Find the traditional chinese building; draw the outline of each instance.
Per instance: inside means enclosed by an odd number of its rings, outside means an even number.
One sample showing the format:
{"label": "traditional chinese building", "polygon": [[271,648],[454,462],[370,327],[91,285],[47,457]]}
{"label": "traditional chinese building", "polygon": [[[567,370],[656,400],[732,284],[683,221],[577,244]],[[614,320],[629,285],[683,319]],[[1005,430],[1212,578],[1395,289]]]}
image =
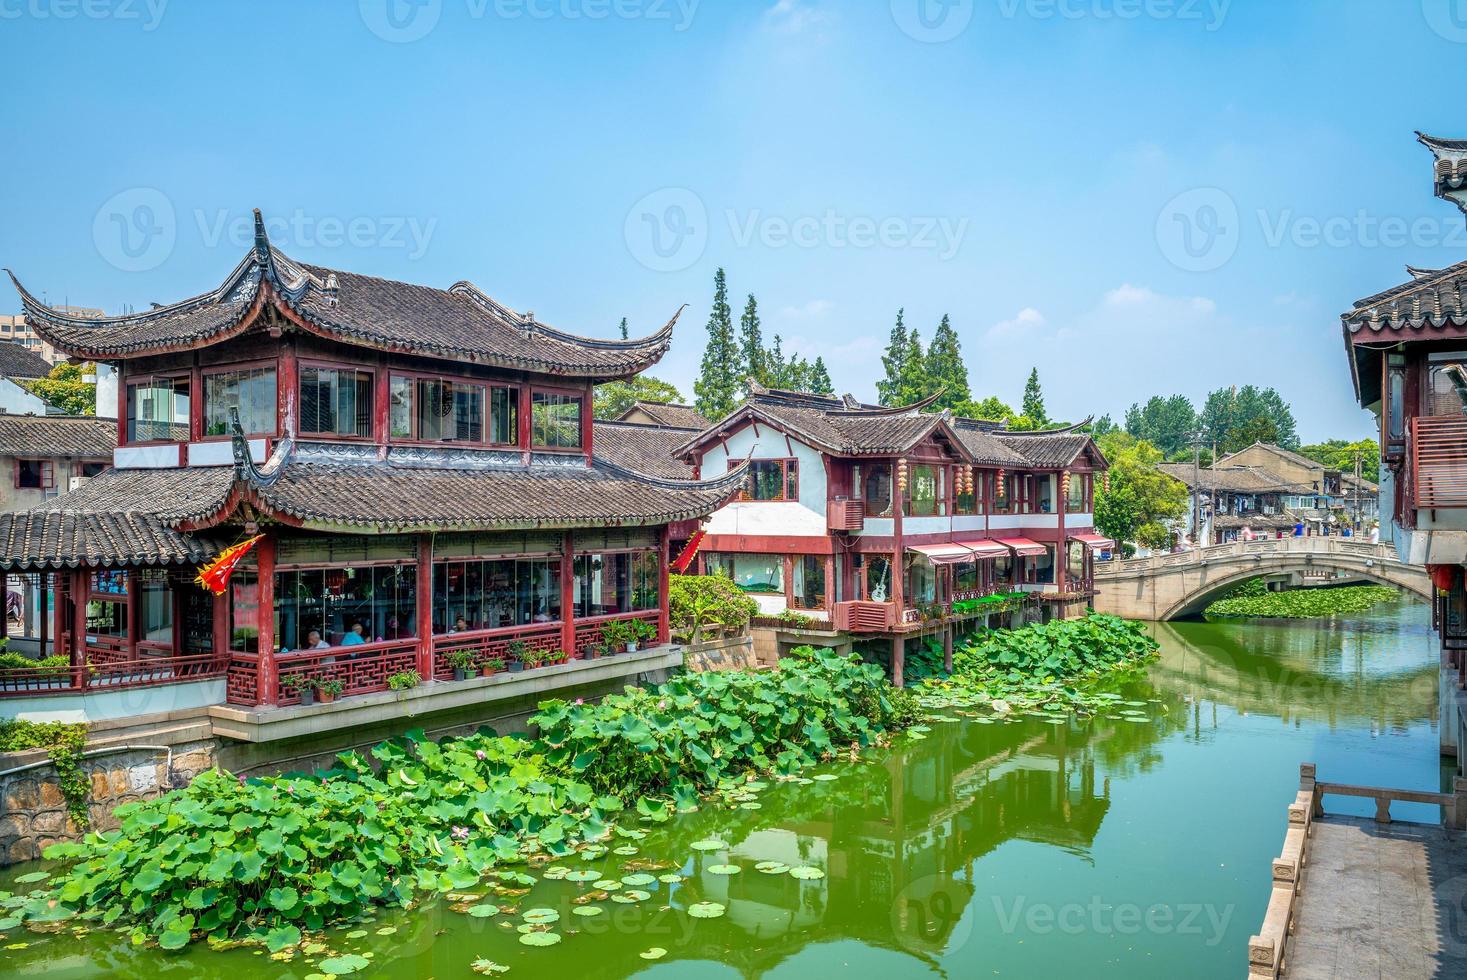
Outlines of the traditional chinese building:
{"label": "traditional chinese building", "polygon": [[1047,618],[1083,610],[1091,594],[1094,553],[1113,544],[1093,531],[1093,490],[1109,465],[1089,435],[1076,430],[1014,434],[987,423],[930,411],[930,402],[898,409],[865,405],[853,400],[757,388],[740,408],[687,441],[679,452],[702,478],[718,478],[749,458],[750,480],[741,498],[719,509],[709,521],[699,560],[701,571],[721,570],[753,597],[767,616],[791,610],[823,618],[838,631],[891,640],[893,674],[899,682],[906,639],[940,631],[948,644],[953,623],[986,615],[996,606],[973,601],[996,595],[1023,596]]}
{"label": "traditional chinese building", "polygon": [[[634,456],[603,457],[590,411],[594,384],[633,376],[662,358],[674,323],[639,341],[597,340],[566,333],[498,303],[467,281],[442,290],[298,263],[271,246],[257,212],[254,246],[217,289],[167,306],[119,317],[80,317],[49,309],[16,282],[36,333],[70,357],[116,365],[118,386],[114,468],[41,507],[0,517],[0,566],[11,576],[30,575],[53,596],[35,649],[69,658],[71,670],[38,677],[18,668],[0,675],[0,711],[24,700],[170,684],[169,709],[203,704],[247,709],[229,716],[246,738],[263,738],[269,709],[299,703],[305,678],[349,696],[384,691],[390,678],[415,671],[424,682],[454,678],[450,655],[467,651],[476,660],[570,656],[572,672],[613,621],[643,621],[656,637],[619,672],[631,677],[669,657],[666,582],[669,547],[733,494],[746,475],[736,468],[702,484],[672,472],[637,472]],[[217,598],[193,582],[199,567],[223,548],[262,534]],[[443,686],[492,685],[505,679],[486,677]],[[492,698],[490,688],[454,698]]]}

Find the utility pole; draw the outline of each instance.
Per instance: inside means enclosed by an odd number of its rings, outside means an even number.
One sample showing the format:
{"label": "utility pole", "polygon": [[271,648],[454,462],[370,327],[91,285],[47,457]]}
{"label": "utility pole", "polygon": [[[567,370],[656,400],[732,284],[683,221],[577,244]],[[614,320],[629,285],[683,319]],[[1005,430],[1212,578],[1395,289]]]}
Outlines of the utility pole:
{"label": "utility pole", "polygon": [[1361,492],[1362,462],[1362,450],[1356,449],[1354,453],[1354,472],[1355,482],[1353,487],[1355,510],[1355,517],[1354,524],[1357,535],[1361,529],[1362,515],[1360,494]]}
{"label": "utility pole", "polygon": [[1192,444],[1194,451],[1193,493],[1193,518],[1194,544],[1199,548],[1203,547],[1201,517],[1200,454],[1200,449],[1202,445],[1202,432],[1192,433]]}

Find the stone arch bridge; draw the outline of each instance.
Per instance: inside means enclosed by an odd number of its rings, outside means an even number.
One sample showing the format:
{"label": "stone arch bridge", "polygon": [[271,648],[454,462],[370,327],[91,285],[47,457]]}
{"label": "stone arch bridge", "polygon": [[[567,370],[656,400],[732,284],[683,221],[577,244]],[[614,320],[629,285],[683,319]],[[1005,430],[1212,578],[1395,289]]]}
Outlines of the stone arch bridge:
{"label": "stone arch bridge", "polygon": [[1338,584],[1364,581],[1397,587],[1429,601],[1433,592],[1426,568],[1402,563],[1392,546],[1336,537],[1292,537],[1215,545],[1187,552],[1096,564],[1094,609],[1133,619],[1164,621],[1198,613],[1238,583],[1257,577],[1296,586]]}

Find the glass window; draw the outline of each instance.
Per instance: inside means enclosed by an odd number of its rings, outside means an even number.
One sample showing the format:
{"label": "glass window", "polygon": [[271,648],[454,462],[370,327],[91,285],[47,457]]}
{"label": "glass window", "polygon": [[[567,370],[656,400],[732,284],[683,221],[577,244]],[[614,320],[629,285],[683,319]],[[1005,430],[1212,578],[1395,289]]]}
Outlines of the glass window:
{"label": "glass window", "polygon": [[890,516],[892,501],[892,483],[891,468],[889,464],[882,463],[857,468],[855,474],[855,485],[860,496],[865,502],[868,516]]}
{"label": "glass window", "polygon": [[417,379],[393,377],[391,383],[391,400],[390,417],[392,437],[433,442],[465,442],[478,443],[483,441],[485,388],[481,385],[435,379]]}
{"label": "glass window", "polygon": [[709,555],[709,568],[727,577],[745,592],[756,594],[782,595],[784,591],[783,568],[783,556],[762,554],[723,554]]}
{"label": "glass window", "polygon": [[1041,584],[1052,584],[1055,580],[1055,550],[1053,545],[1045,545],[1045,554],[1029,559],[1033,564],[1034,575],[1033,582]]}
{"label": "glass window", "polygon": [[1389,441],[1402,441],[1404,437],[1405,420],[1404,413],[1405,359],[1403,355],[1389,355],[1387,378],[1388,389],[1387,396],[1388,407],[1387,416],[1387,436]]}
{"label": "glass window", "polygon": [[55,485],[53,460],[17,459],[14,461],[15,487],[22,489],[52,489]]}
{"label": "glass window", "polygon": [[258,623],[259,597],[258,574],[254,555],[248,555],[229,577],[230,613],[231,617],[230,650],[255,654],[258,648]]}
{"label": "glass window", "polygon": [[972,480],[973,488],[965,490],[959,488],[963,481],[959,479],[962,472],[960,468],[956,468],[952,471],[954,484],[954,514],[959,515],[971,515],[980,513],[979,506],[981,500],[982,474],[974,472]]}
{"label": "glass window", "polygon": [[1068,483],[1068,492],[1066,502],[1066,508],[1068,513],[1079,513],[1084,512],[1088,496],[1088,488],[1092,478],[1090,474],[1070,473]]}
{"label": "glass window", "polygon": [[909,554],[906,560],[906,576],[904,586],[904,602],[910,607],[918,604],[935,602],[937,595],[937,569],[931,562],[922,556]]}
{"label": "glass window", "polygon": [[941,475],[942,467],[926,464],[913,464],[909,466],[906,515],[915,516],[936,516],[945,513],[944,494]]}
{"label": "glass window", "polygon": [[887,602],[891,597],[891,562],[889,557],[878,555],[864,556],[858,554],[856,567],[859,582],[863,582],[864,598],[874,602]]}
{"label": "glass window", "polygon": [[127,429],[129,442],[185,442],[189,440],[190,412],[190,386],[188,378],[154,378],[129,384],[127,388]]}
{"label": "glass window", "polygon": [[561,621],[560,558],[519,559],[449,561],[434,565],[433,630],[439,634],[557,622]]}
{"label": "glass window", "polygon": [[166,573],[156,570],[145,570],[137,573],[138,581],[140,640],[153,643],[171,644],[173,636],[174,612],[173,591],[169,584]]}
{"label": "glass window", "polygon": [[1052,513],[1054,509],[1054,490],[1055,476],[1051,474],[1045,474],[1034,477],[1036,492],[1036,500],[1038,513]]}
{"label": "glass window", "polygon": [[87,602],[86,611],[86,632],[89,637],[104,636],[126,638],[128,631],[128,604],[124,601],[101,599],[93,599]]}
{"label": "glass window", "polygon": [[793,460],[756,460],[751,463],[749,486],[744,499],[760,501],[798,500],[798,486],[797,463]]}
{"label": "glass window", "polygon": [[490,414],[489,431],[489,442],[496,445],[519,445],[518,417],[519,397],[519,390],[515,388],[496,386],[489,389]]}
{"label": "glass window", "polygon": [[825,558],[819,555],[797,556],[793,563],[794,580],[792,586],[794,605],[797,609],[823,610],[826,602]]}
{"label": "glass window", "polygon": [[978,566],[976,562],[954,564],[954,590],[961,592],[970,592],[979,589],[979,579]]}
{"label": "glass window", "polygon": [[1070,541],[1067,548],[1067,576],[1070,582],[1069,588],[1073,591],[1078,584],[1082,583],[1086,580],[1085,569],[1086,554],[1089,549],[1082,542]]}
{"label": "glass window", "polygon": [[633,599],[632,553],[582,554],[575,557],[574,572],[575,581],[574,588],[575,616],[590,617],[626,613],[634,610]]}
{"label": "glass window", "polygon": [[1432,355],[1429,370],[1427,400],[1424,414],[1435,416],[1449,416],[1460,417],[1467,413],[1467,388],[1460,392],[1457,386],[1462,370],[1467,367],[1467,358],[1462,355]]}
{"label": "glass window", "polygon": [[314,648],[319,644],[339,647],[353,632],[368,643],[416,636],[416,563],[395,565],[318,569],[307,568],[284,570],[275,575],[275,641],[282,652]]}
{"label": "glass window", "polygon": [[306,367],[301,369],[300,387],[300,429],[302,433],[361,437],[366,438],[372,436],[373,394],[373,377],[371,372],[348,369]]}
{"label": "glass window", "polygon": [[247,434],[274,434],[277,407],[276,392],[276,373],[274,367],[211,373],[204,376],[204,436],[220,436],[230,434],[230,409],[238,409],[242,430]]}
{"label": "glass window", "polygon": [[568,449],[580,448],[582,444],[582,416],[583,400],[582,396],[542,392],[533,392],[532,397],[532,416],[531,423],[532,447],[537,448]]}
{"label": "glass window", "polygon": [[1015,568],[1015,561],[1012,555],[1008,554],[994,558],[993,563],[993,572],[995,581],[1005,585],[1010,585],[1014,584]]}

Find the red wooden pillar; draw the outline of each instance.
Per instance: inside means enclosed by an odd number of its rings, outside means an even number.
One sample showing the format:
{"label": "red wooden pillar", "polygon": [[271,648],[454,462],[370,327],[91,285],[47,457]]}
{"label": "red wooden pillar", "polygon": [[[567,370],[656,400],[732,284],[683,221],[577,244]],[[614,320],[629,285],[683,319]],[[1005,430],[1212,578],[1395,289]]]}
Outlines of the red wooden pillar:
{"label": "red wooden pillar", "polygon": [[299,382],[297,350],[294,339],[287,339],[282,345],[278,361],[277,400],[277,432],[281,438],[294,438],[298,430],[298,416]]}
{"label": "red wooden pillar", "polygon": [[657,637],[658,644],[668,644],[670,640],[669,584],[670,574],[670,526],[664,524],[659,531],[658,571],[659,581],[658,588],[659,602],[658,606]]}
{"label": "red wooden pillar", "polygon": [[586,465],[590,467],[594,465],[592,460],[593,444],[593,389],[589,384],[582,395],[581,408],[581,447],[585,454]]}
{"label": "red wooden pillar", "polygon": [[38,626],[40,641],[40,656],[44,658],[50,655],[49,649],[51,620],[54,614],[54,606],[58,601],[58,596],[52,594],[55,589],[51,573],[43,570],[37,572],[38,594]]}
{"label": "red wooden pillar", "polygon": [[417,670],[422,679],[431,680],[435,673],[433,625],[433,592],[432,587],[433,535],[421,533],[418,537],[416,577],[416,614],[418,643]]}
{"label": "red wooden pillar", "polygon": [[898,485],[896,477],[896,464],[893,462],[893,542],[891,584],[888,599],[895,603],[895,617],[898,629],[904,620],[905,601],[904,596],[904,539],[903,524],[905,501],[905,493]]}
{"label": "red wooden pillar", "polygon": [[785,608],[791,610],[796,609],[794,597],[794,559],[792,555],[787,554],[782,557]]}
{"label": "red wooden pillar", "polygon": [[73,672],[74,683],[79,687],[88,687],[89,675],[86,653],[86,620],[89,572],[84,567],[72,573],[73,616],[70,661]]}
{"label": "red wooden pillar", "polygon": [[[378,365],[373,379],[374,387],[374,408],[372,424],[374,442],[379,447],[385,447],[389,440],[390,418],[390,393],[389,372],[385,355],[379,355]],[[429,675],[421,675],[426,679]]]}
{"label": "red wooden pillar", "polygon": [[51,617],[54,624],[54,654],[65,656],[70,655],[70,648],[64,646],[63,638],[69,631],[67,617],[67,598],[71,591],[70,585],[74,575],[64,575],[59,569],[51,574],[53,586],[53,607],[51,611]]}
{"label": "red wooden pillar", "polygon": [[532,392],[529,384],[524,384],[519,389],[518,428],[517,436],[518,444],[523,452],[524,462],[528,465],[531,459],[532,425]]}
{"label": "red wooden pillar", "polygon": [[574,532],[568,528],[563,535],[560,575],[561,603],[561,649],[571,657],[577,656],[575,640],[574,571]]}
{"label": "red wooden pillar", "polygon": [[[5,603],[4,608],[4,613],[3,632],[0,632],[0,639],[8,639],[9,635],[8,573],[0,569],[0,597],[3,597]],[[44,658],[45,654],[43,650],[40,655]]]}
{"label": "red wooden pillar", "polygon": [[[125,363],[119,362],[116,367],[117,395],[117,413],[118,445],[122,446],[128,443],[128,411],[127,400],[128,388],[125,377]],[[58,642],[60,635],[58,631]]]}
{"label": "red wooden pillar", "polygon": [[140,589],[137,570],[130,569],[125,572],[126,578],[127,609],[126,611],[127,625],[126,648],[128,661],[135,661],[137,654],[137,644],[140,632],[141,616],[139,607]]}
{"label": "red wooden pillar", "polygon": [[[1056,548],[1055,569],[1055,582],[1058,593],[1067,592],[1067,561],[1068,547],[1066,539],[1066,517],[1068,498],[1062,485],[1065,477],[1061,474],[1055,477],[1056,487],[1055,499],[1057,503],[1058,527],[1058,543]],[[1078,478],[1072,475],[1071,479]]]}
{"label": "red wooden pillar", "polygon": [[834,608],[836,593],[836,576],[835,555],[831,554],[824,557],[825,581],[825,595],[824,608],[827,618],[834,622]]}
{"label": "red wooden pillar", "polygon": [[255,548],[258,568],[257,651],[257,701],[264,705],[274,705],[278,699],[275,656],[274,613],[274,583],[276,548],[276,540],[273,533],[268,533]]}
{"label": "red wooden pillar", "polygon": [[213,653],[218,662],[228,664],[230,659],[231,629],[231,606],[228,592],[213,596],[212,623]]}

